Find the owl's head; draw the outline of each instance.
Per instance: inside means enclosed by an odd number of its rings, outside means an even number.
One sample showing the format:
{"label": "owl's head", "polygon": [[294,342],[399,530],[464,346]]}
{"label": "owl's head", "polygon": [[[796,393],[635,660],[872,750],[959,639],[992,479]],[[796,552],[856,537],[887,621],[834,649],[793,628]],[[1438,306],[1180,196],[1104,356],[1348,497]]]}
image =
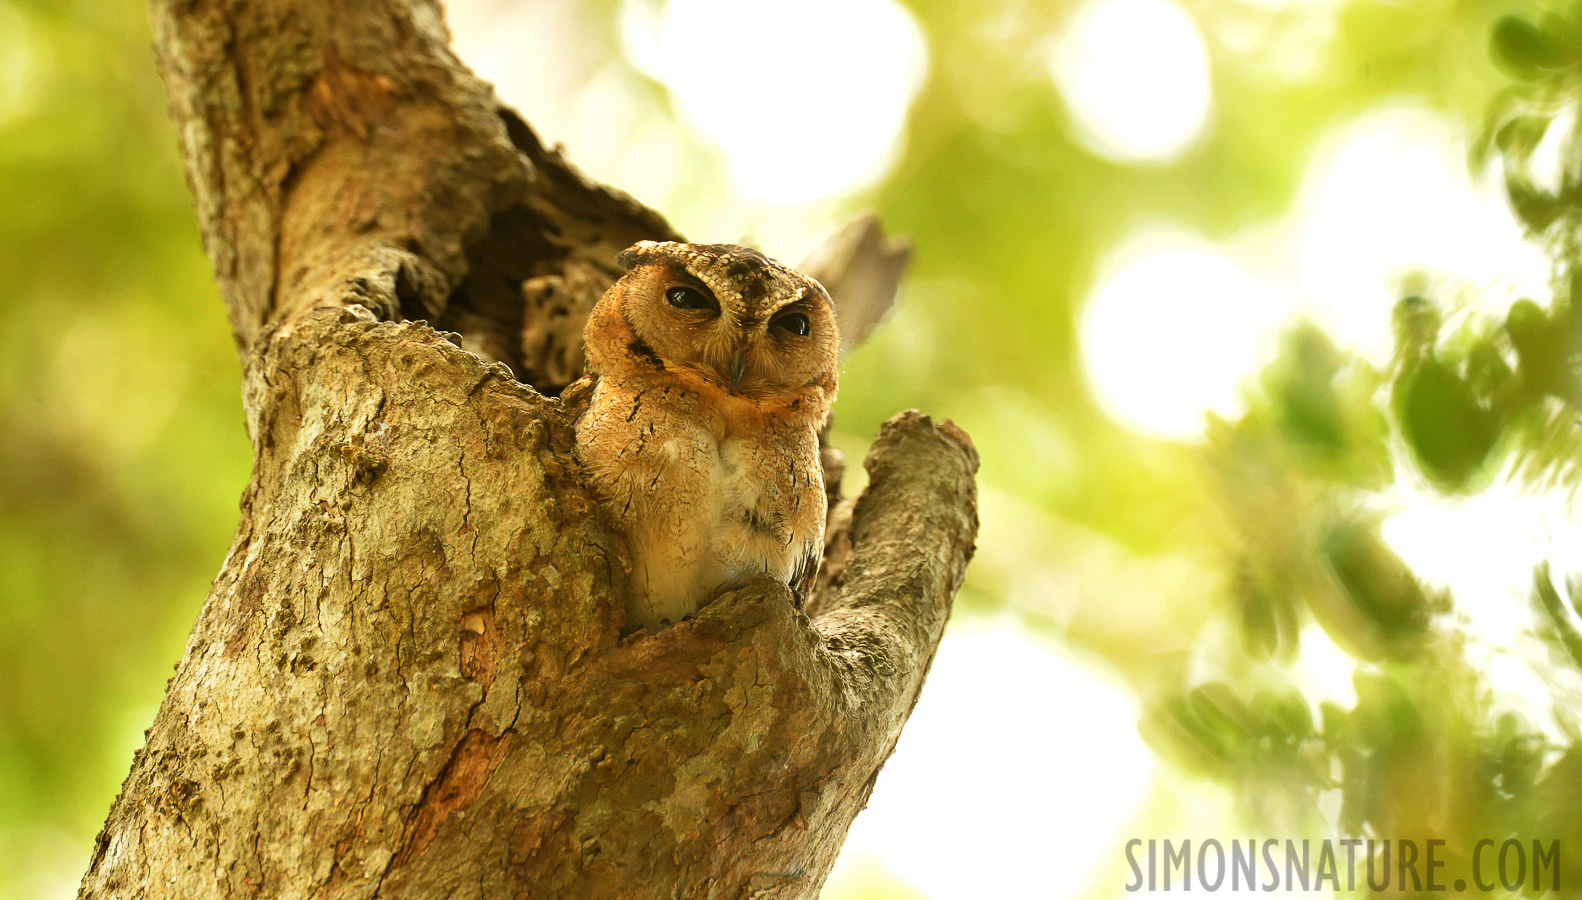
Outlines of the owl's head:
{"label": "owl's head", "polygon": [[819,283],[750,249],[730,244],[710,245],[643,241],[626,250],[618,259],[629,270],[601,300],[594,319],[618,313],[635,339],[626,347],[598,347],[597,323],[590,320],[588,353],[591,369],[604,371],[612,353],[691,373],[728,392],[756,398],[788,397],[814,387],[833,397],[840,337],[829,295]]}

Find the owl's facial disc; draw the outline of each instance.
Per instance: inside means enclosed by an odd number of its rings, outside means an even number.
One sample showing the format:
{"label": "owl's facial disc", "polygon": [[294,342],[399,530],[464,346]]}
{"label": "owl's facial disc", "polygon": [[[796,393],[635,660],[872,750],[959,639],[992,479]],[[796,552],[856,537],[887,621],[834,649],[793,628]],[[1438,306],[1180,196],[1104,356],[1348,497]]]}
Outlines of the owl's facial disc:
{"label": "owl's facial disc", "polygon": [[729,245],[638,244],[625,258],[631,269],[622,281],[622,311],[633,333],[651,355],[672,370],[687,371],[724,392],[753,398],[792,401],[814,387],[833,392],[839,333],[828,296],[817,283],[750,250]]}

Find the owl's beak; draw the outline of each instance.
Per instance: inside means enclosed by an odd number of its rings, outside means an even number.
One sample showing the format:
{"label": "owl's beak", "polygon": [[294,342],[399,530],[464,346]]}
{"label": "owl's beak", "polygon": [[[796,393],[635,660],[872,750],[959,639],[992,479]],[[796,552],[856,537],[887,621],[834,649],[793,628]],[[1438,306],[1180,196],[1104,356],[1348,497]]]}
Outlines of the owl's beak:
{"label": "owl's beak", "polygon": [[730,389],[734,392],[737,388],[744,374],[746,362],[745,357],[747,352],[745,347],[737,350],[728,362],[727,371],[730,382]]}

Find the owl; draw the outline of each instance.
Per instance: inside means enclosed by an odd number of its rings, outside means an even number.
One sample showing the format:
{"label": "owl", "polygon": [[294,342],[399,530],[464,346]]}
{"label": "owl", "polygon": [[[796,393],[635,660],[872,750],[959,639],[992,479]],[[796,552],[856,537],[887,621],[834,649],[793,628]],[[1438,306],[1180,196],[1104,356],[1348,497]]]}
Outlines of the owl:
{"label": "owl", "polygon": [[830,297],[819,283],[746,247],[643,241],[618,257],[627,272],[597,301],[585,328],[585,353],[592,386],[586,409],[576,421],[576,454],[609,521],[625,538],[629,565],[625,587],[628,629],[679,621],[718,593],[762,572],[789,584],[817,570],[827,505],[818,437],[836,395],[839,336]]}

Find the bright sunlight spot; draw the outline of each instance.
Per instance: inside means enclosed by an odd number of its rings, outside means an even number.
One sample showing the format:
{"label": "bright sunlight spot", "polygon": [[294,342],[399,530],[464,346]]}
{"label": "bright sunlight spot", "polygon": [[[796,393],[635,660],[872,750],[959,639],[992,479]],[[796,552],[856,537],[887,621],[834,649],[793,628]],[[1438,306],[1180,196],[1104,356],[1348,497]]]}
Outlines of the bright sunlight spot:
{"label": "bright sunlight spot", "polygon": [[1467,655],[1505,706],[1517,709],[1535,723],[1548,722],[1555,667],[1545,664],[1546,647],[1531,632],[1534,623],[1531,602],[1535,565],[1548,560],[1557,574],[1582,572],[1582,523],[1573,504],[1561,492],[1527,491],[1504,479],[1470,498],[1450,498],[1399,486],[1382,501],[1397,510],[1382,523],[1381,536],[1426,584],[1453,591],[1459,625],[1468,642]]}
{"label": "bright sunlight spot", "polygon": [[1323,139],[1305,178],[1296,213],[1298,254],[1296,278],[1306,288],[1311,313],[1328,332],[1377,363],[1387,359],[1391,346],[1390,313],[1400,293],[1402,278],[1415,272],[1454,277],[1486,301],[1490,310],[1504,310],[1517,296],[1546,296],[1550,266],[1541,248],[1526,240],[1506,201],[1499,178],[1491,176],[1474,182],[1467,169],[1465,132],[1442,116],[1419,106],[1390,105],[1365,113]]}
{"label": "bright sunlight spot", "polygon": [[803,0],[797,4],[749,0],[672,0],[659,11],[632,0],[623,9],[623,36],[632,62],[668,87],[683,121],[723,153],[736,188],[751,197],[785,203],[805,202],[866,187],[882,176],[898,151],[907,113],[927,70],[927,48],[913,15],[893,0]]}
{"label": "bright sunlight spot", "polygon": [[1136,730],[1137,707],[1128,689],[1088,666],[1056,652],[1010,619],[993,621],[964,620],[954,623],[944,639],[918,705],[878,780],[868,809],[857,817],[831,884],[839,884],[844,866],[870,855],[936,900],[975,900],[986,897],[1075,897],[1093,868],[1109,862],[1120,830],[1146,794],[1153,766],[1152,756]]}
{"label": "bright sunlight spot", "polygon": [[1101,266],[1098,282],[1084,307],[1080,332],[1085,369],[1098,399],[1113,416],[1140,432],[1162,438],[1191,439],[1201,434],[1206,410],[1230,416],[1239,411],[1237,384],[1257,368],[1260,339],[1298,313],[1313,320],[1342,345],[1381,365],[1392,350],[1391,311],[1409,277],[1420,273],[1423,288],[1445,292],[1441,299],[1498,313],[1520,296],[1548,297],[1549,262],[1542,249],[1524,238],[1496,176],[1473,180],[1465,163],[1465,136],[1443,117],[1420,107],[1389,105],[1341,125],[1321,141],[1291,214],[1277,225],[1216,245],[1172,232],[1142,232],[1124,241]]}
{"label": "bright sunlight spot", "polygon": [[1469,498],[1453,498],[1398,487],[1390,498],[1400,509],[1382,523],[1381,536],[1423,580],[1436,586],[1451,588],[1462,601],[1510,593],[1524,595],[1531,589],[1533,566],[1545,559],[1568,560],[1572,566],[1582,561],[1582,532],[1553,495],[1526,492],[1507,482],[1501,482]]}
{"label": "bright sunlight spot", "polygon": [[1093,0],[1079,10],[1052,45],[1046,63],[1070,114],[1077,137],[1096,154],[1121,162],[1167,163],[1179,157],[1202,135],[1208,122],[1212,103],[1208,56],[1203,37],[1191,15],[1173,0]]}
{"label": "bright sunlight spot", "polygon": [[1097,283],[1081,312],[1080,337],[1085,371],[1097,399],[1113,416],[1140,432],[1166,439],[1191,439],[1203,433],[1205,410],[1232,417],[1239,411],[1238,382],[1257,367],[1261,338],[1286,319],[1289,309],[1278,294],[1256,279],[1221,250],[1197,238],[1174,231],[1145,231],[1123,242],[1100,266]]}
{"label": "bright sunlight spot", "polygon": [[1569,106],[1555,117],[1528,161],[1527,170],[1536,188],[1551,193],[1557,193],[1562,187],[1564,164],[1564,140],[1576,130],[1576,107]]}
{"label": "bright sunlight spot", "polygon": [[1350,709],[1356,705],[1357,699],[1354,682],[1355,660],[1337,645],[1327,632],[1316,623],[1310,623],[1300,632],[1300,652],[1290,671],[1293,680],[1314,705],[1329,701],[1344,709]]}

